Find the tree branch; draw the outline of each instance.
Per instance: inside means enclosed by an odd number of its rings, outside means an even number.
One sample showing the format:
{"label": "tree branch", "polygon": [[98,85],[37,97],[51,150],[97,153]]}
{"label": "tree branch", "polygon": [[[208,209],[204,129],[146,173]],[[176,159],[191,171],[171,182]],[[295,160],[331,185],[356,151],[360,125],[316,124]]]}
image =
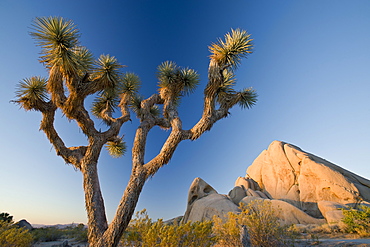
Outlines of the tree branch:
{"label": "tree branch", "polygon": [[43,117],[40,126],[40,130],[44,131],[51,144],[53,145],[58,155],[64,159],[66,163],[73,164],[76,168],[81,169],[80,164],[81,160],[86,152],[86,147],[83,146],[67,148],[55,129],[54,127],[55,113],[57,108],[52,102],[48,102],[49,107],[42,112]]}
{"label": "tree branch", "polygon": [[51,95],[51,99],[57,107],[62,107],[67,98],[64,92],[63,77],[63,75],[60,69],[57,65],[55,65],[50,69],[49,74],[49,79],[47,85],[47,89],[48,91]]}

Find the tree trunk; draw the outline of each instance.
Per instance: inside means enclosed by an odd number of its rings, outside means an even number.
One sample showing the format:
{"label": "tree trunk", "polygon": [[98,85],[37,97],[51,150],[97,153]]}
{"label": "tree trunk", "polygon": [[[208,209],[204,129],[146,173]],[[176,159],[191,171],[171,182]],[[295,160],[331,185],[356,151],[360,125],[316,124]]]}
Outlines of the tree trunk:
{"label": "tree trunk", "polygon": [[146,176],[145,172],[141,170],[140,172],[133,172],[121,200],[114,218],[108,228],[105,232],[103,236],[98,242],[97,244],[90,243],[90,246],[97,247],[116,247],[118,244],[124,231],[127,227],[134,213],[139,197],[144,185],[146,180]]}
{"label": "tree trunk", "polygon": [[90,162],[81,164],[81,169],[83,176],[83,185],[85,196],[85,203],[88,219],[88,236],[89,242],[92,246],[100,239],[107,228],[107,221],[105,213],[105,208],[98,177],[97,166],[97,162]]}

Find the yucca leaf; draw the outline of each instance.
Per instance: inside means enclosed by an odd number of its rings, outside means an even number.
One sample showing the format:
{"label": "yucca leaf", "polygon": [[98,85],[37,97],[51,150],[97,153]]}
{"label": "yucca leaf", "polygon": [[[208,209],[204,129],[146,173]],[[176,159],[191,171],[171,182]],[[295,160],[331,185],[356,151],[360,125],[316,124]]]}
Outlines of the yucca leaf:
{"label": "yucca leaf", "polygon": [[74,51],[79,42],[79,32],[72,21],[63,19],[62,17],[36,17],[32,25],[33,31],[29,33],[36,40],[37,44],[42,47],[42,52],[41,61],[49,68],[55,65],[60,66],[64,74],[68,74],[75,73],[78,69],[78,60]]}
{"label": "yucca leaf", "polygon": [[95,62],[96,67],[94,71],[93,76],[96,80],[97,78],[104,88],[114,88],[119,85],[121,73],[120,70],[124,66],[118,63],[118,61],[114,56],[106,55],[103,54]]}
{"label": "yucca leaf", "polygon": [[141,102],[143,99],[144,98],[140,95],[135,94],[131,99],[130,106],[130,107],[136,114],[137,115],[139,116],[140,111],[141,107]]}
{"label": "yucca leaf", "polygon": [[251,88],[247,88],[249,89],[245,89],[238,93],[239,97],[239,99],[238,103],[241,108],[245,108],[249,109],[250,108],[254,105],[256,104],[258,95],[257,94],[255,90]]}
{"label": "yucca leaf", "polygon": [[26,110],[40,110],[45,102],[49,100],[47,91],[46,87],[47,83],[47,79],[39,76],[33,76],[35,77],[26,78],[21,81],[17,86],[16,94],[16,98],[13,102],[20,104],[20,106]]}
{"label": "yucca leaf", "polygon": [[158,117],[160,114],[160,108],[156,105],[155,105],[150,108],[150,112],[153,116]]}
{"label": "yucca leaf", "polygon": [[121,93],[125,93],[131,95],[138,93],[140,87],[140,83],[141,83],[139,78],[136,74],[132,73],[125,73],[122,78],[122,83],[120,91]]}
{"label": "yucca leaf", "polygon": [[79,71],[83,73],[83,74],[92,69],[94,61],[93,56],[93,55],[87,48],[82,46],[79,46],[74,48],[74,52],[78,63],[79,69]]}
{"label": "yucca leaf", "polygon": [[16,97],[19,98],[25,97],[31,100],[37,100],[46,101],[48,100],[48,96],[46,88],[47,80],[48,79],[39,76],[35,76],[33,77],[24,79],[18,84],[16,93]]}
{"label": "yucca leaf", "polygon": [[115,142],[111,141],[107,142],[106,146],[105,144],[107,150],[112,157],[117,158],[118,158],[124,155],[126,151],[127,147],[126,148],[126,143],[121,139],[123,138],[119,138],[119,141]]}
{"label": "yucca leaf", "polygon": [[159,80],[159,84],[157,85],[162,88],[167,87],[171,84],[175,83],[178,78],[178,76],[180,68],[174,62],[170,61],[166,61],[159,65],[157,69],[158,70],[157,77]]}
{"label": "yucca leaf", "polygon": [[236,69],[239,66],[241,59],[245,57],[252,52],[253,45],[252,44],[252,39],[250,39],[250,35],[244,30],[236,29],[232,29],[231,33],[227,33],[224,38],[224,40],[218,38],[218,42],[211,45],[209,49],[212,53],[210,57],[218,62],[219,66],[231,66],[232,69]]}
{"label": "yucca leaf", "polygon": [[116,109],[119,102],[117,95],[113,92],[104,92],[102,93],[101,93],[94,99],[91,110],[93,114],[94,115],[98,118],[103,119],[102,114],[103,110],[104,111],[111,116],[111,115]]}
{"label": "yucca leaf", "polygon": [[188,95],[194,92],[196,88],[199,84],[199,75],[195,70],[187,68],[185,68],[180,70],[180,79],[183,85],[182,94],[187,95]]}

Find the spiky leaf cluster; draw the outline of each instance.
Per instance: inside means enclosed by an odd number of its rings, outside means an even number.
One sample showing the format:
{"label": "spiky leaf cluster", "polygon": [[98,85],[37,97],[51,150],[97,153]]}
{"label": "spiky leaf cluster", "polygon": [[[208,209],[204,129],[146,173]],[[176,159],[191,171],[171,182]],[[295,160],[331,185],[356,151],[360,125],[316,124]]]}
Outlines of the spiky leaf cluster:
{"label": "spiky leaf cluster", "polygon": [[136,74],[132,73],[125,73],[122,78],[122,85],[121,83],[120,93],[128,94],[129,95],[133,96],[138,93],[138,92],[140,88],[140,79]]}
{"label": "spiky leaf cluster", "polygon": [[255,90],[251,88],[246,88],[248,89],[243,89],[242,91],[238,92],[239,100],[238,99],[238,104],[241,108],[245,109],[249,109],[254,105],[256,104],[258,95],[257,94]]}
{"label": "spiky leaf cluster", "polygon": [[79,67],[84,66],[82,61],[79,60],[79,56],[75,52],[79,42],[79,32],[73,22],[69,20],[66,20],[60,17],[37,17],[34,21],[32,27],[34,31],[31,33],[38,45],[42,47],[42,53],[41,60],[49,69],[53,66],[59,66],[64,74],[67,75],[73,74],[77,72]]}
{"label": "spiky leaf cluster", "polygon": [[[107,88],[99,93],[95,99],[92,108],[92,112],[95,116],[104,120],[104,118],[102,115],[103,112],[111,116],[113,112],[115,112],[120,101],[120,95],[124,94],[129,96],[130,104],[134,110],[139,106],[142,99],[138,96],[138,92],[140,87],[140,78],[136,74],[132,73],[126,73],[122,74],[118,71],[114,73],[110,73],[113,78],[115,79],[110,82],[114,82],[113,86]],[[107,79],[109,73],[105,74],[100,74]],[[109,124],[109,121],[104,123]]]}
{"label": "spiky leaf cluster", "polygon": [[106,147],[107,150],[112,157],[117,158],[118,158],[124,155],[126,151],[127,147],[126,148],[126,143],[121,139],[123,138],[119,138],[119,140],[115,141],[116,142],[112,141],[107,142]]}
{"label": "spiky leaf cluster", "polygon": [[119,84],[121,75],[120,69],[123,67],[114,56],[106,55],[102,54],[95,63],[95,67],[94,71],[93,76],[96,80],[98,80],[104,89],[112,89],[116,88]]}
{"label": "spiky leaf cluster", "polygon": [[175,96],[189,95],[195,90],[199,83],[199,77],[198,73],[194,70],[189,68],[182,68],[178,66],[173,61],[167,61],[158,66],[158,71],[157,76],[159,80],[158,86],[161,88],[166,88],[173,92]]}
{"label": "spiky leaf cluster", "polygon": [[[92,112],[95,116],[99,118],[104,119],[104,116],[102,116],[103,111],[111,117],[112,115],[115,111],[119,102],[117,95],[114,93],[104,92],[102,93],[101,93],[94,99],[92,107]],[[105,123],[109,124],[108,122]]]}
{"label": "spiky leaf cluster", "polygon": [[46,89],[47,79],[42,77],[36,76],[32,76],[34,77],[24,79],[19,83],[17,87],[16,96],[17,100],[13,101],[19,104],[26,110],[40,110],[44,102],[48,101],[48,95]]}
{"label": "spiky leaf cluster", "polygon": [[211,78],[217,78],[212,82],[217,82],[218,87],[216,92],[217,96],[216,100],[219,104],[230,105],[238,104],[241,108],[249,108],[255,104],[257,100],[257,95],[253,89],[245,89],[241,91],[236,91],[234,88],[236,81],[234,72],[240,64],[242,58],[246,57],[248,54],[252,53],[253,45],[249,34],[244,30],[236,29],[232,29],[231,32],[227,33],[223,39],[218,39],[217,43],[212,44],[209,48],[212,53],[210,57],[216,63],[218,67],[213,67],[211,70]]}
{"label": "spiky leaf cluster", "polygon": [[249,109],[250,108],[257,102],[257,96],[258,96],[255,90],[251,88],[244,89],[240,91],[239,92],[234,89],[236,82],[235,76],[233,72],[229,70],[224,70],[223,73],[224,82],[221,84],[218,90],[217,97],[217,101],[220,105],[221,104],[228,100],[232,98],[236,101],[241,108]]}
{"label": "spiky leaf cluster", "polygon": [[78,66],[78,70],[80,73],[83,72],[90,71],[93,69],[94,61],[93,54],[85,47],[81,46],[77,46],[76,48],[75,46],[74,52],[77,59],[79,61]]}
{"label": "spiky leaf cluster", "polygon": [[216,61],[217,61],[220,66],[229,66],[233,69],[235,69],[240,65],[241,59],[245,57],[252,52],[253,44],[249,34],[244,30],[236,29],[232,29],[231,33],[227,33],[224,38],[224,40],[218,38],[218,42],[211,45],[209,48],[212,53],[210,57]]}

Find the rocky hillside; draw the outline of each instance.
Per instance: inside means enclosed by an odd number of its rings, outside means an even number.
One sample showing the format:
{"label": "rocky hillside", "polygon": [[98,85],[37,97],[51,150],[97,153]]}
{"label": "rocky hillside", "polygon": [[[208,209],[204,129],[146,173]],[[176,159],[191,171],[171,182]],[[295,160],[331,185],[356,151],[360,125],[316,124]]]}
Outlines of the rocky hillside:
{"label": "rocky hillside", "polygon": [[286,223],[307,224],[336,223],[343,217],[341,208],[350,206],[355,207],[360,204],[370,205],[370,181],[321,158],[304,151],[293,145],[279,141],[275,141],[255,159],[252,165],[248,167],[246,176],[237,178],[233,189],[226,195],[218,194],[216,190],[200,178],[195,179],[189,189],[188,204],[183,221],[199,221],[211,219],[213,215],[221,216],[230,211],[237,212],[239,203],[248,203],[252,200],[270,200],[272,206],[278,209],[281,221]]}

